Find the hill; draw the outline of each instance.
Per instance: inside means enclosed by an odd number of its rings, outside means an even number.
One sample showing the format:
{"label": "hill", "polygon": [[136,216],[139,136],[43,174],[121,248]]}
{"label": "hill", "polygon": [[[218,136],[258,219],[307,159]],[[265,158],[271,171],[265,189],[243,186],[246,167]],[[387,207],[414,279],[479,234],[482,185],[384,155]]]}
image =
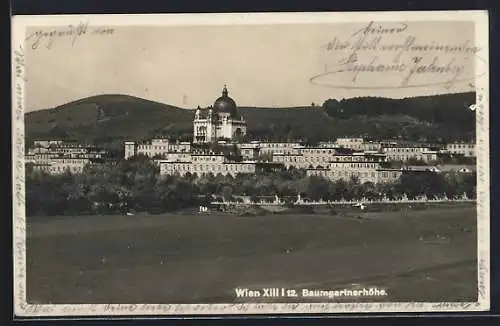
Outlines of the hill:
{"label": "hill", "polygon": [[[325,140],[341,136],[361,136],[379,138],[401,137],[414,140],[470,138],[474,136],[474,119],[466,109],[475,99],[474,93],[458,94],[397,100],[378,98],[359,98],[339,101],[327,100],[322,107],[265,108],[239,107],[240,112],[248,122],[248,133],[251,138],[278,140],[294,139]],[[139,140],[157,136],[166,136],[187,139],[192,135],[192,127],[193,111],[126,95],[99,95],[68,103],[52,109],[48,109],[26,113],[25,118],[27,140],[44,138],[59,139],[70,139],[82,142],[94,143],[111,148],[122,148],[124,140]],[[431,112],[442,112],[437,114]]]}
{"label": "hill", "polygon": [[191,131],[192,113],[191,111],[172,106],[126,95],[99,95],[68,103],[55,108],[31,112],[25,115],[26,134],[28,139],[46,138],[69,139],[87,143],[95,143],[113,147],[122,145],[124,140],[133,140],[147,138],[157,133],[175,134],[181,131]]}
{"label": "hill", "polygon": [[374,117],[382,115],[406,115],[429,124],[438,124],[449,129],[457,128],[463,132],[469,132],[474,131],[475,125],[475,111],[470,110],[469,106],[475,102],[475,93],[469,92],[470,93],[451,94],[400,99],[401,100],[372,97],[362,97],[346,99],[339,101],[332,99],[325,101],[323,107],[329,116],[336,119],[347,119],[362,115],[366,115],[370,117]]}

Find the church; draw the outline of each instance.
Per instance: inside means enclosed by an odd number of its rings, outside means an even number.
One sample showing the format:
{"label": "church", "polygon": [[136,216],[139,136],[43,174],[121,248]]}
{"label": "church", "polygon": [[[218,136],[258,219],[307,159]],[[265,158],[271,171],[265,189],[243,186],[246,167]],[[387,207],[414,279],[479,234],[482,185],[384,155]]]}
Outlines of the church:
{"label": "church", "polygon": [[224,86],[221,96],[214,102],[213,106],[203,109],[199,107],[196,109],[193,124],[193,143],[206,143],[215,142],[219,140],[240,140],[242,136],[246,135],[247,127],[246,121],[238,114],[236,102],[230,97],[229,97],[227,88]]}

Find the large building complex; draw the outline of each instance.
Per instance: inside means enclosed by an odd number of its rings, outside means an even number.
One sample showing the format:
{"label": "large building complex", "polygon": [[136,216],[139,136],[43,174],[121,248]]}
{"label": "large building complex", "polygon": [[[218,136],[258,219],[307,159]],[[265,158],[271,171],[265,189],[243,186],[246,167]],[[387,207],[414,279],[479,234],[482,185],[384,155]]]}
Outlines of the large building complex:
{"label": "large building complex", "polygon": [[354,152],[352,153],[341,153],[337,154],[323,166],[311,166],[307,168],[307,175],[313,175],[322,176],[332,180],[341,180],[348,181],[353,177],[358,179],[361,183],[368,182],[376,183],[393,182],[397,180],[401,175],[403,171],[400,169],[392,169],[387,166],[387,158],[384,154],[360,152]]}
{"label": "large building complex", "polygon": [[[432,165],[440,154],[470,156],[474,146],[469,143],[468,152],[462,151],[462,147],[445,146],[441,148],[423,143],[396,141],[370,141],[360,137],[342,137],[332,141],[321,142],[314,146],[307,146],[298,142],[281,142],[259,141],[243,142],[242,138],[247,132],[247,126],[243,116],[238,111],[235,101],[229,97],[225,85],[221,96],[210,106],[204,109],[196,109],[193,121],[193,142],[189,143],[172,142],[166,139],[154,139],[143,143],[125,142],[125,159],[141,154],[155,159],[160,167],[160,174],[175,174],[186,175],[187,173],[201,175],[210,173],[214,174],[235,175],[242,173],[254,173],[266,166],[284,169],[304,169],[308,175],[316,175],[335,180],[349,180],[354,177],[361,182],[383,183],[396,181],[407,168],[390,168],[388,163],[396,161],[402,162],[419,161]],[[199,144],[217,144],[219,148],[231,148],[229,156],[227,151],[215,151],[209,147],[200,150]]]}
{"label": "large building complex", "polygon": [[42,171],[51,174],[60,174],[66,172],[77,173],[81,173],[86,165],[101,162],[106,153],[104,150],[99,149],[94,146],[83,145],[72,141],[52,140],[35,140],[32,148],[30,148],[25,156],[25,162],[31,166],[34,171]]}
{"label": "large building complex", "polygon": [[[383,183],[396,181],[405,171],[424,171],[447,172],[451,171],[467,173],[471,171],[471,167],[456,167],[436,166],[439,156],[475,158],[475,143],[453,143],[441,145],[396,140],[368,140],[362,137],[342,137],[312,145],[307,145],[301,142],[245,141],[243,136],[247,135],[247,125],[234,100],[229,95],[225,85],[221,96],[215,100],[213,105],[203,109],[199,108],[195,110],[193,120],[193,140],[189,142],[172,141],[166,138],[157,138],[144,141],[125,141],[124,146],[124,158],[129,159],[138,155],[146,156],[152,159],[159,165],[160,173],[166,175],[178,174],[185,175],[221,174],[234,176],[241,173],[251,174],[263,170],[288,169],[292,168],[305,170],[306,174],[320,176],[333,180],[349,180],[354,177],[361,182]],[[31,164],[35,170],[39,170],[54,174],[69,171],[73,173],[81,173],[86,165],[97,162],[102,159],[104,152],[93,147],[57,140],[36,141],[26,156],[26,162]],[[391,164],[396,162],[400,165],[396,168],[391,168]],[[418,162],[420,167],[408,167]]]}

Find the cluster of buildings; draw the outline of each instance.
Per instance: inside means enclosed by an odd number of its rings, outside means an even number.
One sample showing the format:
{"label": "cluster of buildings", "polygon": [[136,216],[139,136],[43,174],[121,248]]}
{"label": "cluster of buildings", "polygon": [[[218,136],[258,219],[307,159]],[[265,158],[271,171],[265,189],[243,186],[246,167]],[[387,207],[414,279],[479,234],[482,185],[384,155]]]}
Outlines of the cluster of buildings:
{"label": "cluster of buildings", "polygon": [[31,166],[34,171],[42,171],[51,174],[59,174],[68,171],[72,173],[82,173],[84,168],[87,164],[101,163],[106,153],[107,152],[94,146],[80,144],[75,142],[58,140],[35,140],[32,147],[29,148],[25,157],[25,163]]}
{"label": "cluster of buildings", "polygon": [[[195,110],[193,122],[193,142],[172,141],[168,139],[153,139],[143,142],[127,141],[124,145],[124,158],[128,159],[138,155],[143,155],[152,158],[159,166],[161,174],[200,175],[209,173],[235,176],[240,173],[255,173],[262,170],[291,169],[305,169],[308,175],[319,175],[333,180],[357,178],[362,182],[382,183],[395,181],[406,171],[434,170],[444,172],[453,170],[449,168],[436,167],[435,163],[440,155],[452,155],[464,157],[475,157],[475,143],[454,143],[443,146],[423,143],[396,141],[369,141],[363,138],[339,138],[334,141],[322,142],[313,146],[305,145],[300,142],[276,142],[260,141],[244,142],[243,138],[247,133],[247,123],[239,113],[235,102],[228,94],[228,89],[224,86],[221,96],[210,106],[203,109],[199,107]],[[66,170],[73,172],[81,172],[86,164],[92,164],[102,157],[102,152],[90,147],[64,143],[59,141],[38,141],[25,158],[38,169],[51,173],[59,173]],[[412,167],[407,164],[403,167],[391,168],[391,161],[408,162],[414,160],[426,163],[427,167]],[[455,167],[458,172],[472,172],[472,167]]]}
{"label": "cluster of buildings", "polygon": [[[244,119],[238,112],[235,101],[228,96],[228,88],[224,87],[221,96],[210,106],[204,109],[198,108],[195,112],[193,123],[193,142],[171,142],[166,139],[155,139],[140,143],[136,142],[125,142],[125,159],[141,154],[154,158],[159,165],[161,174],[192,174],[201,175],[206,173],[232,175],[243,173],[255,173],[264,168],[305,169],[308,175],[319,175],[334,180],[356,177],[362,182],[370,181],[375,183],[395,181],[408,170],[420,171],[409,166],[402,168],[390,168],[390,162],[395,161],[406,162],[414,160],[432,164],[443,154],[459,155],[467,157],[475,157],[474,144],[450,144],[444,147],[423,143],[395,141],[369,141],[362,138],[339,138],[334,141],[320,143],[314,146],[308,146],[298,142],[271,142],[263,141],[241,142],[242,136],[247,134],[247,125]],[[212,146],[202,146],[215,143],[219,148],[227,147],[230,151],[214,151]],[[467,168],[459,171],[473,171]]]}

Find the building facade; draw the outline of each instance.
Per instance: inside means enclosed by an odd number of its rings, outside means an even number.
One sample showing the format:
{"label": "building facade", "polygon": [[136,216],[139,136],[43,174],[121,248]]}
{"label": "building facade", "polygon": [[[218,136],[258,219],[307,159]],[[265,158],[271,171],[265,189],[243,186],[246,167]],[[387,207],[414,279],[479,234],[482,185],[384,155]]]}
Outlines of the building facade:
{"label": "building facade", "polygon": [[272,142],[253,142],[258,144],[259,148],[261,154],[265,155],[284,154],[297,154],[298,150],[301,146],[301,144],[297,142]]}
{"label": "building facade", "polygon": [[84,169],[87,165],[96,163],[97,161],[86,158],[53,158],[53,159],[41,161],[32,160],[28,160],[25,162],[32,165],[33,171],[38,171],[50,174],[61,174],[67,172],[74,174],[82,173]]}
{"label": "building facade", "polygon": [[362,147],[364,143],[365,142],[363,138],[357,137],[341,137],[336,139],[335,145],[339,147],[352,149],[357,150],[362,150]]}
{"label": "building facade", "polygon": [[377,164],[364,164],[363,167],[353,168],[350,163],[338,163],[333,165],[329,165],[324,168],[307,169],[307,175],[312,176],[320,176],[333,181],[342,180],[346,182],[356,178],[361,184],[368,182],[376,184],[383,183],[392,183],[397,181],[403,173],[403,171],[396,169],[386,169],[382,168]]}
{"label": "building facade", "polygon": [[243,117],[238,114],[236,103],[232,98],[228,96],[228,91],[225,85],[221,96],[214,102],[213,106],[203,109],[199,107],[196,109],[193,124],[193,142],[198,143],[209,143],[224,139],[225,140],[231,140],[240,139],[247,134],[247,124]]}
{"label": "building facade", "polygon": [[158,138],[143,142],[139,142],[129,141],[125,142],[125,154],[124,158],[127,159],[137,155],[143,155],[152,158],[164,158],[166,159],[169,154],[176,153],[189,153],[191,149],[191,142],[179,142],[177,141],[173,142],[167,139],[163,138]]}
{"label": "building facade", "polygon": [[96,164],[102,162],[105,155],[106,151],[99,149],[94,146],[85,145],[70,141],[54,140],[35,140],[32,148],[29,148],[25,158],[25,163],[29,165],[34,171],[40,171],[51,174],[59,174],[67,172],[76,173],[81,173],[85,167],[90,164]]}
{"label": "building facade", "polygon": [[387,159],[393,161],[407,161],[411,159],[420,160],[425,162],[429,162],[436,161],[438,156],[439,151],[432,149],[426,146],[413,146],[401,144],[393,144],[395,145],[383,147],[383,152],[387,155]]}
{"label": "building facade", "polygon": [[188,173],[192,175],[196,174],[199,176],[210,173],[214,175],[218,174],[235,176],[240,173],[255,173],[257,161],[239,161],[233,160],[221,153],[192,153],[181,158],[166,160],[159,160],[158,162],[160,166],[160,174],[165,175],[171,175],[178,174],[182,176]]}
{"label": "building facade", "polygon": [[446,145],[445,152],[456,155],[462,155],[466,157],[476,157],[476,144],[471,142],[457,142],[453,143],[450,143]]}
{"label": "building facade", "polygon": [[356,177],[360,183],[370,182],[375,183],[384,183],[397,181],[401,175],[401,170],[397,169],[390,169],[384,166],[387,159],[384,154],[370,154],[359,152],[348,154],[337,154],[328,162],[322,166],[317,166],[309,167],[306,171],[307,175],[312,175],[321,176],[331,180],[341,180],[348,181]]}

